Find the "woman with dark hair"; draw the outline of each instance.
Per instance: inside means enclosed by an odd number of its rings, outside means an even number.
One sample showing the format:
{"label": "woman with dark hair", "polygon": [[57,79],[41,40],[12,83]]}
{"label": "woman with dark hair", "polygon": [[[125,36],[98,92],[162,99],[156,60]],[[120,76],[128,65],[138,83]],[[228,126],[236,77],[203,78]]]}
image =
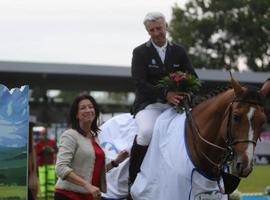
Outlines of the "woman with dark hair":
{"label": "woman with dark hair", "polygon": [[58,180],[56,184],[55,196],[55,200],[66,200],[70,199],[75,200],[101,200],[101,192],[106,192],[106,183],[105,172],[117,166],[128,157],[128,151],[122,151],[115,160],[105,165],[105,155],[98,143],[97,137],[99,130],[97,122],[100,113],[99,110],[98,105],[93,97],[87,94],[76,96],[71,106],[70,113],[71,129],[66,130],[61,136],[60,141],[59,150],[57,155],[56,168],[56,173],[58,177]]}
{"label": "woman with dark hair", "polygon": [[76,97],[71,106],[70,111],[70,118],[71,128],[76,130],[80,133],[84,135],[84,131],[81,129],[79,120],[77,116],[77,115],[79,109],[79,105],[80,101],[89,99],[91,106],[91,108],[94,109],[95,115],[93,116],[95,116],[91,124],[91,130],[92,130],[94,135],[97,136],[97,134],[99,130],[97,123],[100,113],[98,105],[94,98],[92,96],[85,94],[84,94]]}

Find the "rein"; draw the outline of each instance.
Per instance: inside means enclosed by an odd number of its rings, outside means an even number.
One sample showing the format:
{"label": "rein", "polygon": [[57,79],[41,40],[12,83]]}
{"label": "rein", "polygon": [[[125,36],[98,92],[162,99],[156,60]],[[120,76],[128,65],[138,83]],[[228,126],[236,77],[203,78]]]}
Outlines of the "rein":
{"label": "rein", "polygon": [[229,161],[233,160],[234,154],[233,146],[239,143],[253,143],[255,146],[257,142],[255,140],[241,139],[234,139],[232,135],[232,105],[236,102],[240,102],[257,105],[262,106],[262,104],[258,102],[248,101],[243,100],[239,99],[233,99],[233,100],[229,105],[229,109],[227,125],[227,133],[225,139],[226,147],[223,147],[213,143],[205,139],[201,134],[197,124],[195,120],[194,120],[190,111],[190,108],[187,100],[185,98],[184,102],[184,106],[186,114],[187,115],[193,141],[195,136],[194,129],[196,130],[197,135],[200,139],[202,141],[207,144],[224,152],[224,157],[221,163],[217,163],[212,160],[205,153],[201,151],[199,151],[206,160],[214,166],[218,168],[219,172],[220,173],[221,173],[222,167],[225,164]]}

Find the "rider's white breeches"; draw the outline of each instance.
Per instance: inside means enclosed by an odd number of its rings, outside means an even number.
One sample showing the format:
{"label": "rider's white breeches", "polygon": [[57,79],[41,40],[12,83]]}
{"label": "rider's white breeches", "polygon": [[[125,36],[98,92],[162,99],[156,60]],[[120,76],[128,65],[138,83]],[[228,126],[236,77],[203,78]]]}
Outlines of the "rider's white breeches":
{"label": "rider's white breeches", "polygon": [[145,109],[144,109],[140,111],[136,114],[135,118],[136,124],[137,122],[139,132],[138,132],[136,140],[137,144],[142,145],[144,146],[149,145],[152,135],[155,123],[155,122],[158,117],[162,112],[170,107],[168,104],[159,103],[156,103],[148,105]]}

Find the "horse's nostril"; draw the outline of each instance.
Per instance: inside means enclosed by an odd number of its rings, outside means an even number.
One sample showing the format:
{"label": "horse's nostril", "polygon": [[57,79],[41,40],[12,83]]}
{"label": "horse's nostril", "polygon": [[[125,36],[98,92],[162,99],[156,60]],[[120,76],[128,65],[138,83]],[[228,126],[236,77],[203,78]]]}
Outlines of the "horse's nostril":
{"label": "horse's nostril", "polygon": [[255,161],[254,159],[254,161],[250,163],[250,167],[253,168]]}
{"label": "horse's nostril", "polygon": [[241,173],[243,169],[242,170],[243,164],[240,162],[239,161],[236,165],[236,168],[239,174],[241,174]]}
{"label": "horse's nostril", "polygon": [[252,163],[250,166],[246,165],[245,166],[245,162],[237,162],[235,166],[235,169],[237,174],[242,177],[247,177],[250,173],[252,170]]}

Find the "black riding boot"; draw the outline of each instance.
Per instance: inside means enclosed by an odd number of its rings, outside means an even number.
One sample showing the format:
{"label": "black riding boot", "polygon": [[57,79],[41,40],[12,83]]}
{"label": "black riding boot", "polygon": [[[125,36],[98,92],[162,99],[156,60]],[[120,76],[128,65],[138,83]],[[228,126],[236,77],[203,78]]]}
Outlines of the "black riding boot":
{"label": "black riding boot", "polygon": [[129,175],[129,187],[131,187],[131,186],[135,180],[136,177],[138,172],[140,171],[140,167],[147,151],[148,147],[149,146],[144,146],[137,144],[136,139],[136,137],[135,137],[132,148],[131,147],[130,158]]}

